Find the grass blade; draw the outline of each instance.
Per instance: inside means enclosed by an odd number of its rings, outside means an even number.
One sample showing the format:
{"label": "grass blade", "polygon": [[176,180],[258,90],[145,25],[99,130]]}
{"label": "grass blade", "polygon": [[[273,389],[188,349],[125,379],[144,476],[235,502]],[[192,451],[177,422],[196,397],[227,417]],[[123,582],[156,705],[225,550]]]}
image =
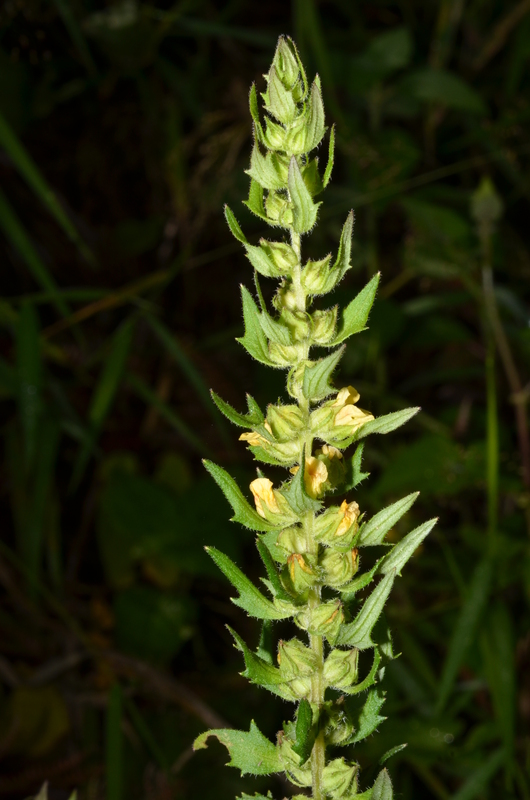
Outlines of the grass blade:
{"label": "grass blade", "polygon": [[56,196],[30,155],[0,112],[0,144],[5,150],[19,172],[73,243],[77,246],[79,251],[87,261],[94,263],[94,256],[80,237],[76,229],[62,208]]}
{"label": "grass blade", "polygon": [[0,189],[0,224],[6,236],[24,260],[34,278],[39,285],[52,296],[54,304],[61,315],[65,317],[69,316],[71,312],[67,304],[61,296],[56,283],[35,249],[23,227],[2,191]]}
{"label": "grass blade", "polygon": [[34,307],[30,304],[24,304],[19,315],[16,327],[16,355],[18,379],[18,405],[24,439],[24,450],[27,470],[32,463],[35,454],[38,429],[42,407],[42,364],[39,337],[39,321]]}
{"label": "grass blade", "polygon": [[187,355],[174,335],[163,323],[147,312],[146,317],[148,322],[155,333],[182,370],[191,384],[195,389],[200,400],[205,409],[214,421],[225,443],[231,445],[232,439],[228,432],[223,420],[219,415],[211,399],[209,390],[200,373]]}
{"label": "grass blade", "polygon": [[133,373],[128,373],[127,377],[127,381],[136,394],[140,397],[150,406],[154,407],[163,418],[202,456],[206,455],[211,457],[211,452],[207,446],[202,441],[190,428],[185,421],[146,384],[143,380]]}
{"label": "grass blade", "polygon": [[90,443],[86,443],[80,451],[74,468],[71,486],[72,489],[76,488],[82,477],[95,443],[110,410],[122,378],[131,345],[135,322],[129,318],[117,331],[113,337],[109,351],[93,394],[88,415],[88,419],[90,434]]}
{"label": "grass blade", "polygon": [[442,673],[440,684],[437,707],[437,714],[442,712],[449,697],[459,669],[474,638],[481,614],[486,604],[489,593],[493,572],[493,563],[487,556],[477,567],[473,576],[468,592],[452,635]]}
{"label": "grass blade", "polygon": [[123,700],[121,686],[115,683],[110,691],[107,710],[106,725],[106,800],[123,800],[123,774],[124,770],[123,757],[122,712]]}

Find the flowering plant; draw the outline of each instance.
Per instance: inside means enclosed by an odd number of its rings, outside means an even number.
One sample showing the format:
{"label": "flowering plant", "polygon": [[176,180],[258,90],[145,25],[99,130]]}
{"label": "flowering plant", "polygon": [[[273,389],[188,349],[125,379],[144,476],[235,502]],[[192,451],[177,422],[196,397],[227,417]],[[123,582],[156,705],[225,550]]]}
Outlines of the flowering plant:
{"label": "flowering plant", "polygon": [[[314,152],[326,134],[323,103],[318,75],[310,87],[293,40],[280,37],[263,96],[265,119],[262,123],[255,85],[250,91],[250,109],[254,126],[254,144],[248,173],[251,180],[247,207],[266,223],[289,235],[289,240],[248,242],[230,208],[224,209],[230,230],[243,246],[254,271],[257,302],[244,286],[242,292],[245,333],[239,341],[252,357],[270,367],[287,369],[287,391],[293,403],[269,405],[265,415],[251,396],[247,396],[248,413],[239,413],[214,393],[213,399],[227,419],[247,430],[240,436],[258,461],[289,469],[289,479],[277,487],[260,472],[250,485],[253,507],[228,472],[209,461],[206,466],[233,508],[234,520],[258,533],[257,546],[268,575],[264,581],[269,597],[256,587],[226,555],[211,547],[207,552],[239,593],[233,602],[263,623],[258,651],[253,651],[235,631],[230,631],[245,663],[244,677],[295,705],[294,721],[286,722],[273,744],[252,721],[248,732],[225,729],[205,732],[195,740],[195,749],[205,748],[208,737],[214,735],[229,749],[230,764],[245,773],[260,775],[283,772],[295,786],[312,789],[312,798],[391,800],[394,791],[387,771],[383,768],[371,788],[360,790],[358,763],[336,754],[339,747],[351,747],[373,733],[384,717],[379,714],[385,699],[380,684],[393,649],[382,611],[396,576],[435,524],[434,518],[412,531],[363,572],[359,572],[361,549],[383,544],[387,533],[415,502],[418,493],[410,494],[366,520],[355,500],[346,498],[339,504],[325,504],[326,495],[351,493],[367,475],[360,469],[365,437],[389,432],[408,421],[419,409],[406,409],[377,418],[359,406],[359,394],[351,385],[336,391],[329,380],[344,351],[344,340],[365,329],[379,280],[377,274],[341,313],[338,307],[309,311],[315,297],[330,293],[349,270],[353,214],[345,222],[336,259],[329,256],[302,264],[301,238],[315,226],[320,203],[313,200],[330,182],[334,150],[334,128],[330,129],[328,162],[322,174]],[[273,645],[272,623],[291,618],[302,635]],[[264,303],[258,276],[281,280],[273,302],[276,314],[271,314]],[[314,359],[312,347],[330,348],[330,355]],[[352,457],[346,458],[343,451],[359,441]]]}

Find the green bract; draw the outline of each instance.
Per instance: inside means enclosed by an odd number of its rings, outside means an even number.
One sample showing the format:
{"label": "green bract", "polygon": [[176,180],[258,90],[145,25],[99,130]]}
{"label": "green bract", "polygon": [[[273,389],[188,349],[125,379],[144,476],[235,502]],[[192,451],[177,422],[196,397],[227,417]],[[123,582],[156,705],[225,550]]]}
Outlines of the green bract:
{"label": "green bract", "polygon": [[[244,337],[237,339],[252,357],[266,365],[287,370],[287,391],[295,403],[269,405],[265,413],[247,396],[248,412],[240,413],[214,394],[216,406],[231,422],[247,430],[241,436],[259,461],[288,468],[287,480],[277,488],[261,473],[250,485],[254,503],[250,503],[229,473],[208,461],[206,466],[235,512],[232,519],[259,534],[257,545],[267,573],[265,596],[228,557],[212,547],[207,551],[239,594],[232,601],[269,627],[275,620],[291,618],[303,637],[278,642],[275,654],[261,646],[254,653],[235,631],[231,632],[244,660],[244,677],[295,705],[294,721],[285,723],[275,742],[266,739],[252,720],[249,731],[217,730],[200,735],[194,748],[205,747],[208,736],[214,735],[229,749],[231,765],[256,776],[282,771],[295,786],[311,787],[314,800],[359,798],[391,800],[394,790],[385,768],[370,787],[361,788],[359,765],[352,759],[351,746],[371,735],[385,718],[379,714],[385,698],[378,684],[392,655],[389,636],[380,614],[401,570],[436,522],[426,521],[393,546],[385,542],[386,535],[415,502],[417,493],[399,500],[366,520],[352,497],[339,504],[324,504],[326,494],[352,491],[368,474],[361,471],[362,443],[347,460],[341,451],[372,433],[388,433],[408,421],[419,409],[406,409],[378,418],[358,406],[359,394],[352,386],[335,389],[331,377],[344,352],[343,341],[365,329],[380,278],[377,274],[341,312],[336,306],[310,312],[312,298],[330,293],[349,270],[353,215],[347,216],[335,261],[329,256],[302,264],[301,237],[315,227],[320,203],[313,198],[327,186],[333,165],[334,131],[330,132],[327,165],[321,177],[315,151],[326,134],[319,77],[309,86],[294,43],[288,37],[280,37],[263,96],[265,116],[260,116],[255,86],[250,92],[250,108],[254,126],[254,144],[248,173],[251,179],[247,208],[280,232],[279,240],[249,243],[230,208],[224,209],[230,230],[243,247],[255,272],[256,298],[243,286]],[[280,281],[271,311],[266,308],[256,274]],[[387,551],[360,574],[360,549],[384,545]],[[327,747],[349,747],[346,757],[328,758]],[[324,357],[313,356],[312,346],[332,348]]]}

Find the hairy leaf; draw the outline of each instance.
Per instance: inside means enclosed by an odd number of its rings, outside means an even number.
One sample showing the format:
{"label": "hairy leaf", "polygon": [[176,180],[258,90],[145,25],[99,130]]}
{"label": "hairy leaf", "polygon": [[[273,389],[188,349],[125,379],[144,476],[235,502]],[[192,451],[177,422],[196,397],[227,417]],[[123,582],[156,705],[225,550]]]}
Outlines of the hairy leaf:
{"label": "hairy leaf", "polygon": [[259,318],[260,320],[261,327],[266,337],[270,340],[281,345],[288,346],[292,344],[290,331],[288,327],[273,318],[266,312],[262,311]]}
{"label": "hairy leaf", "polygon": [[364,442],[361,442],[357,447],[353,456],[346,464],[346,476],[345,485],[341,486],[341,490],[345,493],[356,487],[371,474],[368,472],[362,472],[361,465],[364,448]]}
{"label": "hairy leaf", "polygon": [[226,220],[231,232],[236,239],[243,244],[247,244],[247,240],[240,227],[234,215],[229,206],[226,203],[224,207],[224,212]]}
{"label": "hairy leaf", "polygon": [[329,383],[333,372],[340,360],[344,352],[344,347],[338,349],[326,357],[305,368],[304,372],[303,389],[304,395],[309,401],[316,402],[323,399],[335,390]]}
{"label": "hairy leaf", "polygon": [[352,737],[348,740],[348,744],[353,744],[362,741],[373,733],[381,723],[385,721],[386,717],[379,714],[385,700],[384,694],[379,687],[373,687],[368,692],[366,696],[353,698],[346,701],[346,707],[349,715],[354,722],[355,728],[355,732]]}
{"label": "hairy leaf", "polygon": [[414,407],[405,409],[382,416],[368,422],[360,428],[356,438],[360,439],[374,433],[383,434],[390,433],[407,422],[421,410],[420,407]]}
{"label": "hairy leaf", "polygon": [[348,305],[343,311],[339,321],[338,332],[330,344],[333,345],[339,344],[352,335],[365,330],[367,320],[374,301],[381,273],[377,273],[371,280]]}
{"label": "hairy leaf", "polygon": [[288,186],[290,198],[293,205],[293,227],[296,232],[300,234],[307,233],[315,224],[320,203],[314,203],[310,193],[307,188],[296,159],[293,155],[290,162],[288,176]]}
{"label": "hairy leaf", "polygon": [[311,89],[309,117],[305,127],[306,136],[305,151],[308,152],[316,148],[322,139],[326,131],[325,124],[324,108],[320,89],[314,81]]}
{"label": "hairy leaf", "polygon": [[408,746],[407,743],[403,743],[392,748],[385,752],[379,760],[379,765],[381,766],[386,763],[389,759],[395,755],[400,752]]}
{"label": "hairy leaf", "polygon": [[338,588],[342,595],[345,602],[347,602],[352,599],[354,595],[370,583],[377,573],[384,560],[384,556],[376,562],[370,570],[358,576],[344,586]]}
{"label": "hairy leaf", "polygon": [[335,126],[333,125],[330,132],[329,146],[328,157],[328,161],[324,173],[322,180],[323,188],[326,188],[330,180],[334,162],[335,134]]}
{"label": "hairy leaf", "polygon": [[313,727],[313,716],[311,706],[307,699],[302,699],[299,704],[296,723],[296,741],[292,748],[295,753],[300,757],[300,765],[304,764],[310,756],[316,736],[316,727]]}
{"label": "hairy leaf", "polygon": [[380,570],[383,575],[395,570],[399,576],[403,567],[432,529],[439,518],[433,518],[419,526],[402,539],[392,550],[384,560]]}
{"label": "hairy leaf", "polygon": [[265,531],[277,530],[279,526],[274,525],[263,518],[253,509],[242,493],[234,479],[221,467],[208,460],[204,460],[203,463],[205,467],[212,476],[222,491],[234,511],[234,515],[231,519],[254,531],[267,532]]}
{"label": "hairy leaf", "polygon": [[243,654],[246,669],[241,675],[254,683],[266,687],[271,687],[286,682],[279,669],[268,663],[258,655],[252,652],[241,637],[231,628],[227,626],[229,631],[236,641],[236,646]]}
{"label": "hairy leaf", "polygon": [[263,187],[256,181],[252,179],[251,181],[248,200],[243,202],[251,212],[263,220],[269,222],[268,218],[265,212],[263,198]]}
{"label": "hairy leaf", "polygon": [[388,773],[386,769],[383,769],[379,774],[373,787],[372,800],[393,800],[393,787]]}
{"label": "hairy leaf", "polygon": [[375,646],[370,634],[382,611],[393,584],[395,573],[390,573],[384,577],[365,602],[360,612],[352,623],[342,624],[336,644],[354,646],[361,650]]}
{"label": "hairy leaf", "polygon": [[283,619],[291,615],[286,612],[279,611],[272,602],[268,600],[234,563],[224,554],[215,548],[207,547],[206,551],[239,593],[239,598],[232,598],[232,602],[243,609],[251,616],[260,619]]}
{"label": "hairy leaf", "polygon": [[230,756],[228,765],[240,769],[241,774],[264,775],[284,771],[276,746],[263,736],[252,719],[249,732],[226,729],[208,730],[196,738],[193,744],[194,750],[202,749],[207,747],[207,740],[210,736],[214,736],[228,749]]}
{"label": "hairy leaf", "polygon": [[[260,410],[259,414],[254,410],[251,411],[249,406],[249,412],[245,414],[238,412],[229,404],[221,398],[211,389],[211,396],[219,411],[230,421],[234,424],[240,427],[247,428],[257,427],[263,423],[264,419],[263,415]],[[248,404],[248,396],[247,397]]]}
{"label": "hairy leaf", "polygon": [[260,555],[265,566],[269,580],[275,596],[282,600],[289,602],[292,602],[293,598],[287,593],[282,584],[280,578],[275,562],[263,538],[262,537],[257,539],[257,548]]}
{"label": "hairy leaf", "polygon": [[323,506],[319,501],[310,497],[306,492],[304,479],[305,457],[297,472],[286,488],[282,488],[282,493],[292,509],[297,514],[302,515],[308,511],[317,511]]}
{"label": "hairy leaf", "polygon": [[381,654],[377,646],[374,651],[374,656],[372,666],[368,675],[362,681],[355,685],[346,689],[342,688],[341,691],[346,694],[354,696],[367,690],[376,682],[377,674],[381,660]]}
{"label": "hairy leaf", "polygon": [[380,511],[361,527],[358,543],[361,546],[381,545],[387,533],[411,507],[419,496],[419,492],[414,492]]}
{"label": "hairy leaf", "polygon": [[237,337],[236,339],[247,351],[254,358],[264,364],[270,366],[275,366],[270,358],[265,334],[260,323],[260,313],[250,293],[243,285],[241,288],[242,296],[245,333],[244,337]]}

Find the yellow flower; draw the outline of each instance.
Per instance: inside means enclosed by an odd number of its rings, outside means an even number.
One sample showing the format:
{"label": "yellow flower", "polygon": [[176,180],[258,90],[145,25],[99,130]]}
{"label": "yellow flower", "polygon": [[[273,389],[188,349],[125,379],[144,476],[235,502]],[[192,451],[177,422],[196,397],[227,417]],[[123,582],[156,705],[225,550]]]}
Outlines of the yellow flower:
{"label": "yellow flower", "polygon": [[335,536],[342,536],[350,529],[352,525],[357,523],[360,511],[358,504],[354,501],[349,504],[344,500],[340,506],[340,510],[344,515],[335,533]]}
{"label": "yellow flower", "polygon": [[308,495],[315,498],[320,494],[323,485],[328,480],[328,471],[326,466],[323,462],[312,456],[311,456],[306,459],[304,478],[305,487]]}
{"label": "yellow flower", "polygon": [[334,402],[331,407],[339,409],[335,416],[334,423],[335,426],[346,426],[350,429],[349,433],[353,433],[361,427],[367,422],[375,418],[371,413],[359,408],[355,405],[360,398],[360,395],[354,387],[349,386],[340,390]]}
{"label": "yellow flower", "polygon": [[341,452],[336,448],[332,446],[325,444],[322,448],[316,451],[316,455],[322,454],[327,457],[330,461],[334,459],[341,460],[343,457]]}
{"label": "yellow flower", "polygon": [[238,441],[246,441],[251,446],[259,446],[265,438],[259,434],[255,432],[251,431],[246,433],[241,434]]}
{"label": "yellow flower", "polygon": [[250,483],[250,488],[253,495],[257,513],[262,517],[266,518],[263,508],[263,503],[271,513],[279,513],[280,511],[276,498],[273,491],[273,484],[268,478],[258,478]]}

